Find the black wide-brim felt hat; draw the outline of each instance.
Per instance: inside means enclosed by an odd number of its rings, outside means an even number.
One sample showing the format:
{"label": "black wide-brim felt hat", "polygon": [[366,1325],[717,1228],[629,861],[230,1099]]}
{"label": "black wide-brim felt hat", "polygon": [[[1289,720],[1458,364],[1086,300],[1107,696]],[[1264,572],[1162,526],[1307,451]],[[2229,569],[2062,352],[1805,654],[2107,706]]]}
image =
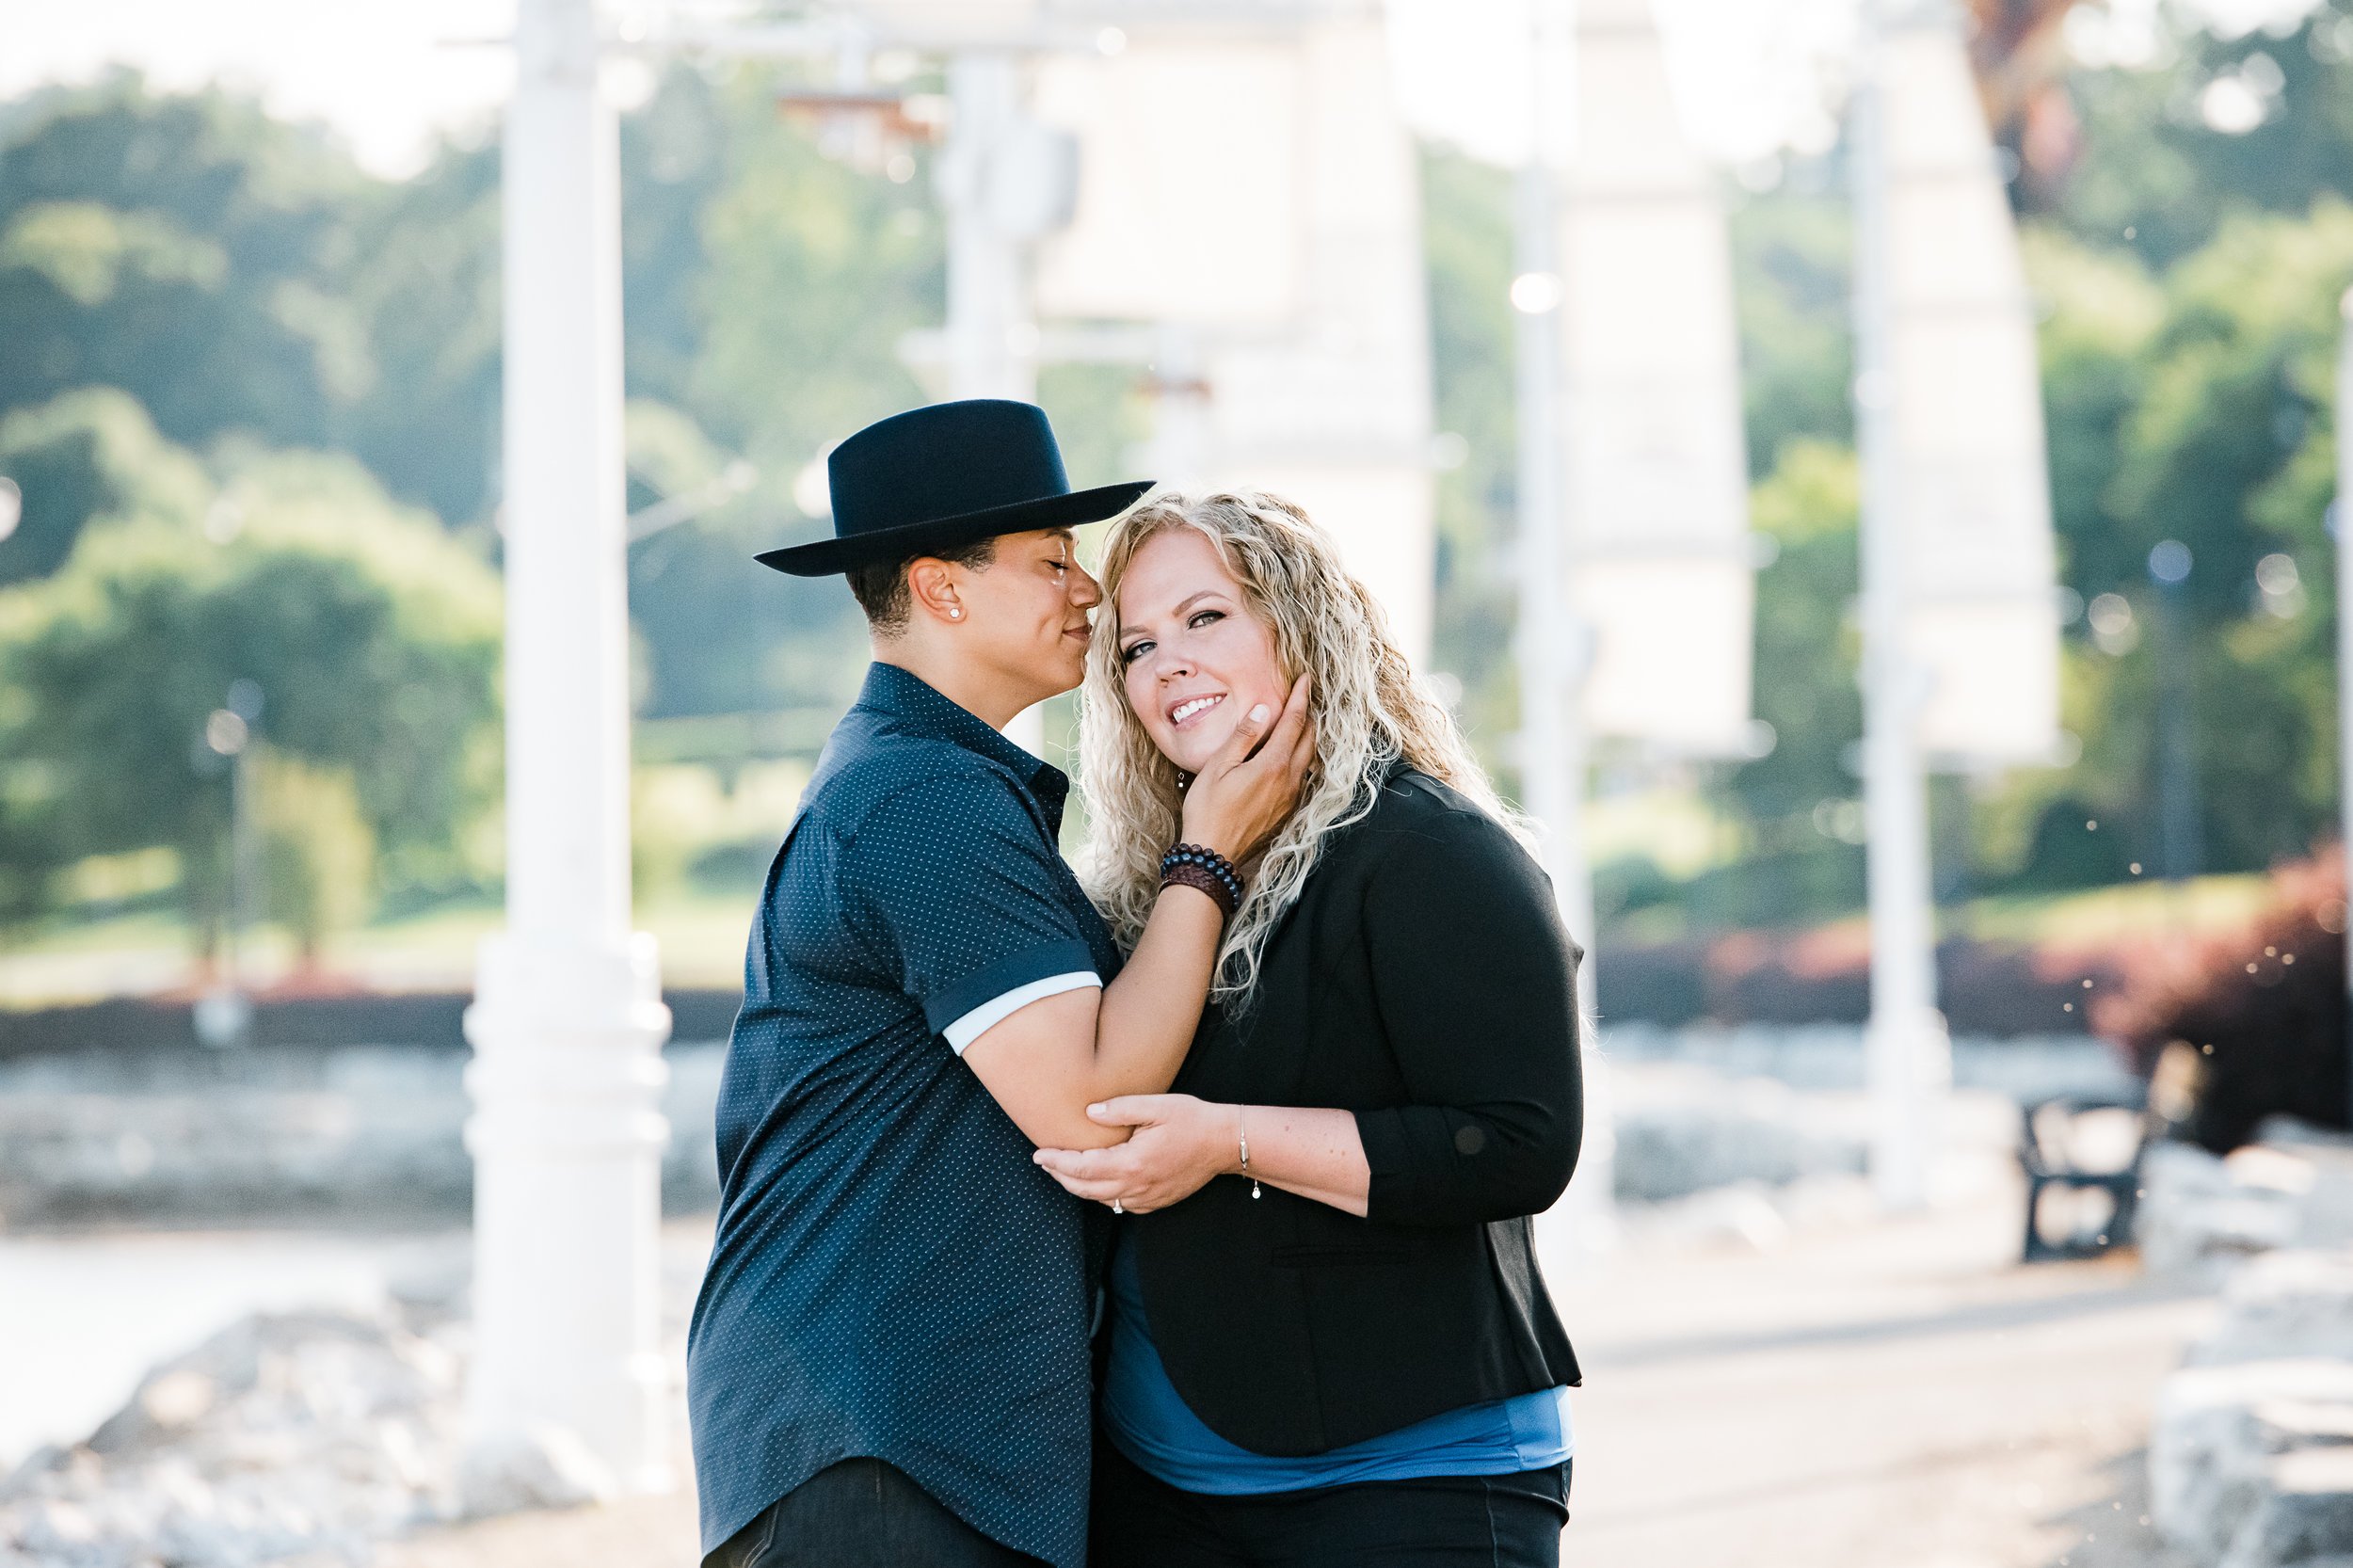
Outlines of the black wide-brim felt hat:
{"label": "black wide-brim felt hat", "polygon": [[755,558],[778,571],[812,578],[953,550],[1005,534],[1069,527],[1111,518],[1125,510],[1152,487],[1150,481],[1134,481],[1076,491],[1070,488],[1057,443],[1043,409],[1013,400],[977,399],[926,406],[881,421],[844,440],[827,457],[835,537],[760,552]]}

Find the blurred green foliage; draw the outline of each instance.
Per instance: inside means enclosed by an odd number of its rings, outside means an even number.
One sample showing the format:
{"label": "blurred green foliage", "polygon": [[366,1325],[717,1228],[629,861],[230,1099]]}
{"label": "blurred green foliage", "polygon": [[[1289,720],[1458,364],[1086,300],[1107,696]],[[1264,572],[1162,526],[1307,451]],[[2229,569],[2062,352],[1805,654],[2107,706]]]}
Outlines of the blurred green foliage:
{"label": "blurred green foliage", "polygon": [[284,926],[294,936],[299,962],[314,967],[327,936],[357,926],[371,910],[375,887],[375,836],[360,801],[354,768],[312,763],[271,746],[257,744],[252,780],[256,795],[257,867],[264,916]]}
{"label": "blurred green foliage", "polygon": [[1516,490],[1512,312],[1507,295],[1513,273],[1510,172],[1433,149],[1422,162],[1426,261],[1429,272],[1435,416],[1451,462],[1437,472],[1433,656],[1437,666],[1462,681],[1459,719],[1493,766],[1502,761],[1500,739],[1516,728],[1517,686],[1510,656],[1516,599],[1507,566]]}
{"label": "blurred green foliage", "polygon": [[34,406],[78,388],[114,386],[135,398],[168,440],[197,446],[228,430],[266,431],[280,445],[328,445],[363,372],[357,318],[336,282],[353,262],[351,216],[368,198],[368,181],[323,140],[271,120],[253,103],[222,95],[166,96],[148,93],[135,78],[120,77],[98,88],[47,93],[17,120],[0,158],[0,411]]}
{"label": "blurred green foliage", "polygon": [[[2353,2],[2319,0],[2305,16],[2226,38],[2182,23],[2181,12],[2167,7],[2172,25],[2154,59],[2126,69],[2076,69],[2067,86],[2080,126],[2081,153],[2055,188],[2037,186],[2025,194],[2037,214],[2094,247],[2130,248],[2153,267],[2164,268],[2214,239],[2236,215],[2264,212],[2300,217],[2321,195],[2353,196]],[[2207,112],[2217,83],[2243,90],[2260,108],[2261,121],[2242,128]]]}
{"label": "blurred green foliage", "polygon": [[19,483],[23,512],[15,532],[0,541],[0,584],[46,576],[65,563],[84,527],[94,521],[152,520],[193,529],[210,500],[213,487],[200,463],[190,453],[162,439],[137,400],[114,387],[86,387],[0,417],[0,471]]}
{"label": "blurred green foliage", "polygon": [[[88,529],[63,568],[0,595],[0,829],[17,899],[37,898],[36,879],[88,856],[167,846],[179,853],[189,910],[200,933],[216,931],[225,909],[231,790],[228,765],[206,739],[208,720],[240,680],[254,682],[261,700],[254,728],[269,744],[257,803],[261,830],[311,868],[272,873],[273,886],[320,882],[273,898],[314,935],[371,888],[374,852],[352,849],[360,829],[395,883],[460,881],[480,873],[466,835],[493,801],[499,772],[496,712],[501,596],[494,571],[426,514],[392,504],[366,471],[344,456],[226,452],[203,523],[139,517]],[[348,809],[327,794],[347,790]]]}
{"label": "blurred green foliage", "polygon": [[1851,443],[1852,423],[1848,389],[1851,376],[1851,336],[1849,323],[1850,227],[1843,190],[1833,187],[1833,169],[1821,163],[1801,163],[1772,194],[1734,200],[1731,226],[1748,450],[1753,479],[1774,473],[1789,443],[1807,440]]}

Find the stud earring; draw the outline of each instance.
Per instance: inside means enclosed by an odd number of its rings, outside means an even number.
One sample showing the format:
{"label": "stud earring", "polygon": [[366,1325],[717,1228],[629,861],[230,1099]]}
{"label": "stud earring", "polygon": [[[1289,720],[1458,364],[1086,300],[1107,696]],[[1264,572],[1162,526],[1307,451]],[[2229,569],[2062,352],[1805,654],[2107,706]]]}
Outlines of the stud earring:
{"label": "stud earring", "polygon": [[952,608],[951,613],[951,617],[956,619],[960,619],[963,612],[960,608]]}

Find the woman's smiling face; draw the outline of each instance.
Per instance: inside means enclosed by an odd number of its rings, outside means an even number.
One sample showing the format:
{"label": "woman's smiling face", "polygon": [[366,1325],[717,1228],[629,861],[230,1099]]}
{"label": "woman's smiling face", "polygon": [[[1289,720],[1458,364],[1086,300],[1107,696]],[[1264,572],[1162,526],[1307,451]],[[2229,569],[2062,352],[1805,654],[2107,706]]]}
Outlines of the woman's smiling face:
{"label": "woman's smiling face", "polygon": [[1288,692],[1270,629],[1249,607],[1243,591],[1209,538],[1191,527],[1176,527],[1154,536],[1136,552],[1119,584],[1116,604],[1116,646],[1126,700],[1157,748],[1183,772],[1195,775],[1224,746],[1239,719],[1258,703],[1279,712]]}

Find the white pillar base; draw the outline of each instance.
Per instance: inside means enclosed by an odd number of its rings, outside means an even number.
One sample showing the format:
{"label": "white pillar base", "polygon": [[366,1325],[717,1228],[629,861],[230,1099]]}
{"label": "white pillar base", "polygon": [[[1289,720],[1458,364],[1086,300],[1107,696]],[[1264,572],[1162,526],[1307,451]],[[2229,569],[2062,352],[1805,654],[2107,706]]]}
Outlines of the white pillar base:
{"label": "white pillar base", "polygon": [[663,1492],[671,1489],[668,1372],[660,1352],[659,1253],[660,1170],[669,1130],[659,1106],[668,1072],[660,1053],[671,1018],[660,999],[655,940],[642,933],[612,945],[533,943],[503,932],[483,943],[475,1000],[464,1021],[475,1055],[465,1076],[475,1108],[465,1136],[475,1163],[473,1319],[474,1356],[468,1412],[474,1443],[488,1447],[552,1424],[578,1435],[626,1491]]}
{"label": "white pillar base", "polygon": [[1943,1014],[1929,1007],[1897,1016],[1874,1014],[1865,1028],[1866,1063],[1872,1105],[1871,1176],[1880,1202],[1889,1210],[1914,1210],[1927,1207],[1942,1138],[1945,1104],[1952,1079],[1950,1042]]}

